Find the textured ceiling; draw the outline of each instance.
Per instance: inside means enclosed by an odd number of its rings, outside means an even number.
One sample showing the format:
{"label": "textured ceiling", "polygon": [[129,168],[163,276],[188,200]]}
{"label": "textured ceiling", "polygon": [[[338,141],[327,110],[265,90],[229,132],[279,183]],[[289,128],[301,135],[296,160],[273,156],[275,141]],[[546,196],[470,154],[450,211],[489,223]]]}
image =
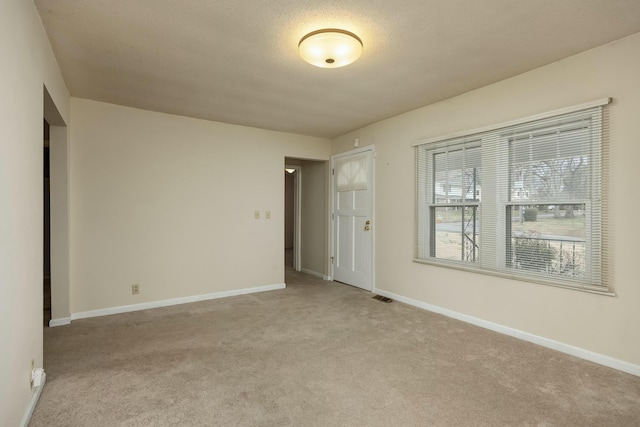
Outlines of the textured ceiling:
{"label": "textured ceiling", "polygon": [[[72,96],[168,113],[287,132],[331,138],[385,118],[472,90],[640,31],[640,0],[419,0],[395,2],[387,0],[273,0],[267,1],[245,0],[35,0],[36,5]],[[297,56],[297,43],[307,32],[326,27],[342,28],[358,34],[365,44],[362,58],[352,65],[337,69],[319,69],[304,62]]]}

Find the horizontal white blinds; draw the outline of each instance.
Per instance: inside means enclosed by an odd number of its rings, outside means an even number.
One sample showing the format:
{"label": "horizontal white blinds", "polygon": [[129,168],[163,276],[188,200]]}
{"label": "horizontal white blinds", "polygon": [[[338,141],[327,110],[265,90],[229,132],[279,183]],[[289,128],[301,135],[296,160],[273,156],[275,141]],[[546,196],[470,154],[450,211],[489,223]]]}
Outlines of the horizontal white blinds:
{"label": "horizontal white blinds", "polygon": [[415,256],[417,261],[440,262],[463,268],[469,268],[565,286],[602,290],[607,288],[606,279],[602,277],[602,128],[602,106],[589,108],[468,135],[416,145],[417,226]]}
{"label": "horizontal white blinds", "polygon": [[549,278],[578,286],[602,286],[601,262],[601,143],[602,139],[601,108],[597,107],[506,129],[500,135],[498,144],[506,144],[508,152],[508,184],[507,200],[500,204],[505,207],[506,257],[505,269],[533,279]]}
{"label": "horizontal white blinds", "polygon": [[[455,139],[449,143],[418,148],[417,176],[421,177],[418,181],[418,221],[416,256],[421,259],[435,259],[451,261],[479,262],[480,256],[479,238],[480,222],[479,202],[481,191],[482,159],[480,140],[476,137]],[[446,226],[452,233],[441,230]]]}
{"label": "horizontal white blinds", "polygon": [[500,133],[500,143],[507,145],[509,161],[509,196],[512,201],[541,202],[551,203],[558,202],[580,202],[590,198],[593,191],[591,184],[591,175],[598,172],[600,128],[599,115],[592,112],[568,114],[560,118],[543,120],[529,125],[517,126]]}

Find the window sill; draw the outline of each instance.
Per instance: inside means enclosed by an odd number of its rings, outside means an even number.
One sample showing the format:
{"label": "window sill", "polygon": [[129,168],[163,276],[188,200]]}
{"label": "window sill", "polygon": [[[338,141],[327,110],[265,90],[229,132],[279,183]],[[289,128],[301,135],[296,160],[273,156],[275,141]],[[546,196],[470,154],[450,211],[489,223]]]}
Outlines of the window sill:
{"label": "window sill", "polygon": [[468,272],[475,273],[523,282],[533,283],[560,288],[584,292],[611,297],[617,297],[614,291],[605,287],[600,287],[592,285],[574,285],[556,282],[551,280],[537,279],[529,277],[524,277],[519,275],[487,270],[476,267],[455,262],[439,261],[434,261],[418,259],[413,259],[414,263],[422,264]]}

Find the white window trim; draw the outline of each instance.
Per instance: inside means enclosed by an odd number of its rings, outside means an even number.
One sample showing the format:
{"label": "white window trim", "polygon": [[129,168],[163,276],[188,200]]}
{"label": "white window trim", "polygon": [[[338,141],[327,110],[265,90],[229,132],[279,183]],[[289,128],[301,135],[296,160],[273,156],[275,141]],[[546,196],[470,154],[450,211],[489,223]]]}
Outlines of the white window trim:
{"label": "white window trim", "polygon": [[[510,273],[508,269],[498,268],[494,270],[483,269],[481,265],[469,264],[463,262],[438,259],[429,259],[421,254],[415,253],[419,257],[414,258],[414,262],[465,271],[473,272],[521,281],[530,282],[609,296],[616,296],[611,287],[611,283],[602,282],[601,286],[586,283],[582,284],[577,283],[573,284],[560,282],[553,279],[529,277]],[[433,138],[424,139],[411,144],[412,148],[427,145],[437,145],[437,143],[493,131],[500,129],[558,116],[607,105],[611,103],[611,98],[604,98],[598,100],[534,115],[507,122],[455,133]],[[416,175],[417,189],[416,209],[420,204],[425,193],[418,188],[425,183],[420,184]],[[419,235],[420,231],[416,229],[415,235],[418,240],[424,237]],[[497,256],[501,257],[503,251],[498,250]],[[418,251],[422,248],[418,244],[414,251]],[[428,251],[428,247],[421,250]],[[603,257],[605,251],[601,250]]]}

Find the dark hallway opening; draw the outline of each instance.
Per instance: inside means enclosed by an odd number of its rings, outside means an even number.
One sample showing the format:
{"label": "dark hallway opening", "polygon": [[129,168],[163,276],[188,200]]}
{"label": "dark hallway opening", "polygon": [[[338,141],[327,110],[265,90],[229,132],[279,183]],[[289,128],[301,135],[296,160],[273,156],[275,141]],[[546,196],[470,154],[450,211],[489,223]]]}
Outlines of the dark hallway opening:
{"label": "dark hallway opening", "polygon": [[49,123],[44,119],[43,172],[43,230],[43,318],[44,326],[47,327],[51,318],[51,266],[50,223],[50,172],[49,149]]}

